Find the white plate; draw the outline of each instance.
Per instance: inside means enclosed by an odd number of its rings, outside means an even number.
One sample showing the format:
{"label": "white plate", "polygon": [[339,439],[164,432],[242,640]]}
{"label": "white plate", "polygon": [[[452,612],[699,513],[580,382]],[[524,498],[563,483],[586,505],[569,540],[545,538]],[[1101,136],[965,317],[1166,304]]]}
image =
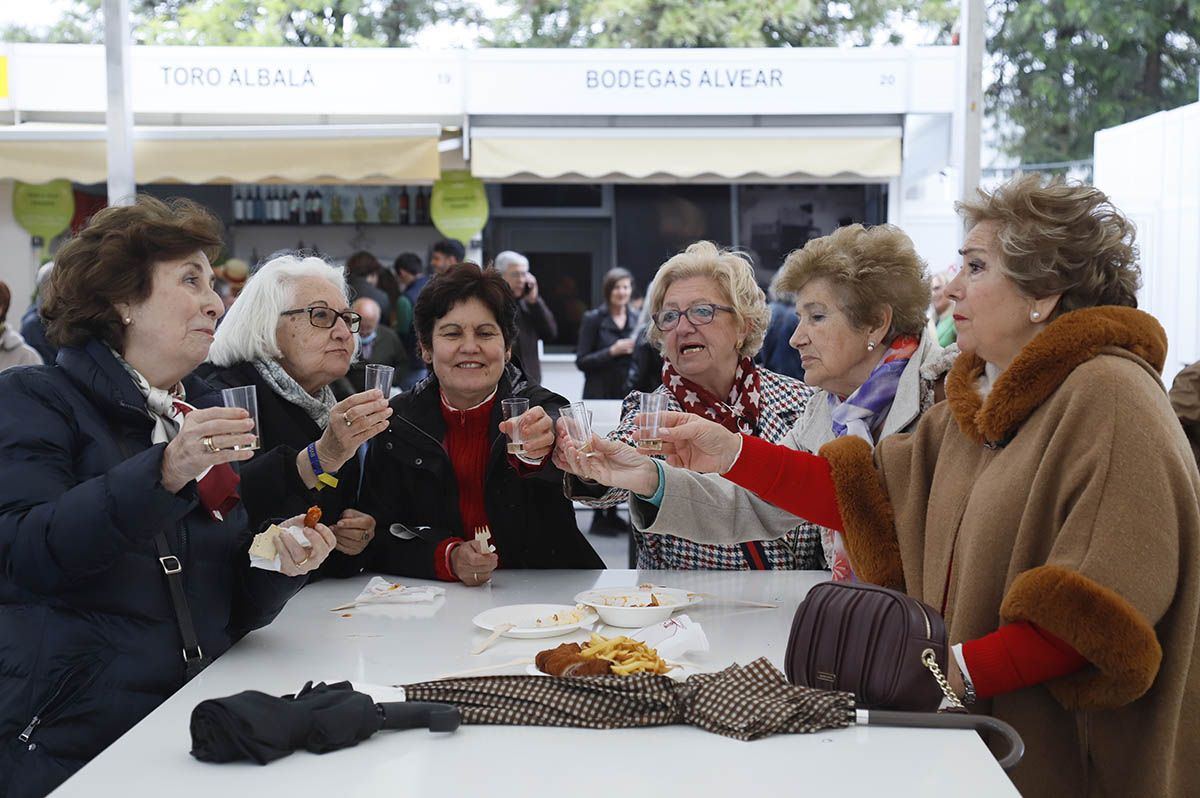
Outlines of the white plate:
{"label": "white plate", "polygon": [[538,626],[535,621],[539,618],[548,618],[555,613],[568,612],[575,609],[574,605],[546,604],[524,604],[490,608],[471,619],[476,626],[490,632],[500,625],[508,623],[514,624],[514,628],[502,633],[503,637],[528,639],[551,637],[566,634],[593,623],[597,615],[589,613],[581,621],[568,624]]}
{"label": "white plate", "polygon": [[[575,595],[575,601],[595,609],[605,624],[625,628],[640,628],[666,620],[674,612],[700,602],[702,598],[698,595],[684,590],[666,587],[645,588],[632,586],[624,587],[593,588]],[[659,606],[648,606],[653,594],[658,598]]]}
{"label": "white plate", "polygon": [[[701,671],[692,666],[679,663],[672,663],[674,666],[665,675],[676,681],[683,681],[693,674]],[[529,664],[526,669],[526,674],[534,676],[547,676],[549,675],[537,668],[536,664]]]}

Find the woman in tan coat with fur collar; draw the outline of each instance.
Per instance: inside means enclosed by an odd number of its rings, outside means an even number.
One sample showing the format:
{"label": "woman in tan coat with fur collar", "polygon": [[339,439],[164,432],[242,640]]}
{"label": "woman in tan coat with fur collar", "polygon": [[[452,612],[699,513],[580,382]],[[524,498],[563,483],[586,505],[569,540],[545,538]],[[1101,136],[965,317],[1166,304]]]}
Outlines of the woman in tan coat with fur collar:
{"label": "woman in tan coat with fur collar", "polygon": [[718,473],[785,509],[844,531],[855,571],[866,580],[901,589],[943,611],[954,652],[950,681],[965,699],[978,692],[976,709],[1014,724],[1026,741],[1026,757],[1010,776],[1026,796],[1183,796],[1200,794],[1200,672],[1194,667],[1200,604],[1200,476],[1159,377],[1166,352],[1165,333],[1152,317],[1135,309],[1138,274],[1132,226],[1096,188],[1050,184],[1029,175],[959,207],[971,229],[962,251],[964,267],[949,286],[963,354],[948,375],[947,400],[928,411],[912,434],[889,437],[872,452],[864,442],[847,437],[824,446],[819,457],[736,436],[695,416],[671,416],[666,434],[675,464]]}

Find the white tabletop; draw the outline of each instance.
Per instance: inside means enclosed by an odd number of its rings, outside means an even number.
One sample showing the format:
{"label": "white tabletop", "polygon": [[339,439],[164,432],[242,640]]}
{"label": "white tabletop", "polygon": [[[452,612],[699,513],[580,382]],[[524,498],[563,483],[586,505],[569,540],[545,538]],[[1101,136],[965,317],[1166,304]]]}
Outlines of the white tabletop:
{"label": "white tabletop", "polygon": [[[593,586],[622,586],[650,582],[720,595],[780,603],[779,609],[748,609],[706,600],[686,612],[705,629],[712,651],[691,659],[708,671],[765,656],[781,668],[792,616],[805,591],[828,574],[787,572],[645,572],[613,571],[498,571],[490,585],[476,590],[453,584],[435,604],[360,608],[345,613],[328,610],[353,600],[369,577],[326,581],[304,588],[270,627],[252,633],[55,792],[55,796],[235,797],[269,790],[271,795],[302,796],[568,795],[614,798],[755,794],[890,795],[968,794],[973,798],[1018,795],[975,732],[861,727],[740,742],[688,726],[603,731],[530,727],[464,726],[450,735],[425,731],[381,732],[357,747],[319,756],[300,751],[264,767],[246,763],[208,765],[190,757],[189,717],[197,702],[253,688],[275,694],[294,692],[307,680],[348,680],[379,684],[402,684],[426,680],[454,671],[526,657],[562,642],[586,639],[585,631],[545,640],[502,639],[482,655],[472,656],[468,650],[487,635],[473,626],[470,619],[488,607],[526,603],[571,603],[575,593]],[[523,665],[498,672],[520,673]]]}

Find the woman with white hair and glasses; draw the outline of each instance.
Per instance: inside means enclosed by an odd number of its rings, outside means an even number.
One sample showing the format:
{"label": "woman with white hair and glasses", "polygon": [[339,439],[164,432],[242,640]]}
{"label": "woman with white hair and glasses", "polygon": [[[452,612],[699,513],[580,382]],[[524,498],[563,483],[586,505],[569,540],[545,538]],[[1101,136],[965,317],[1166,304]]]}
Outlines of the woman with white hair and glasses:
{"label": "woman with white hair and glasses", "polygon": [[391,410],[378,390],[362,392],[336,403],[330,384],[345,375],[355,352],[360,316],[350,310],[344,271],[318,258],[282,255],[267,262],[251,276],[237,302],[230,308],[218,330],[201,375],[216,388],[254,385],[257,397],[260,451],[243,469],[244,499],[253,518],[257,509],[299,513],[316,503],[337,539],[337,548],[320,572],[327,575],[351,575],[361,570],[360,555],[375,534],[375,519],[356,509],[360,470],[356,452],[363,443],[386,429]]}
{"label": "woman with white hair and glasses", "polygon": [[[666,396],[668,409],[699,414],[728,428],[778,443],[799,419],[812,392],[804,383],[754,364],[752,359],[761,346],[770,315],[763,292],[755,282],[753,267],[743,256],[700,241],[666,261],[655,274],[646,302],[653,325],[647,331],[651,344],[662,350],[665,361],[661,382],[655,392]],[[820,538],[816,527],[797,521],[786,534],[727,545],[698,544],[662,530],[665,534],[634,533],[639,569],[809,569],[821,567]],[[577,456],[565,457],[558,450],[575,451],[561,432],[554,462],[567,473],[565,490],[571,498],[594,507],[609,507],[629,498],[630,492],[606,480],[605,474],[587,471]],[[608,437],[632,446],[641,393],[629,394],[622,407],[622,422]],[[592,484],[578,478],[579,473],[596,479]]]}

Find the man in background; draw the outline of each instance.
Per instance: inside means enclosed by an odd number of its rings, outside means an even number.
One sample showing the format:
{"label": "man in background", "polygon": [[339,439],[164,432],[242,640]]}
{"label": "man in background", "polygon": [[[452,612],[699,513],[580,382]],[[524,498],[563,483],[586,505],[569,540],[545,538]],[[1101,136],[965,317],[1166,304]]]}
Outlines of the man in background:
{"label": "man in background", "polygon": [[519,358],[519,365],[530,381],[540,383],[542,375],[537,341],[551,342],[557,335],[557,323],[550,309],[539,296],[537,280],[530,271],[528,258],[514,251],[503,251],[496,256],[494,266],[504,278],[517,301],[518,311],[518,334],[513,353]]}
{"label": "man in background", "polygon": [[22,316],[20,322],[20,332],[26,344],[36,350],[45,364],[52,364],[56,362],[57,349],[48,341],[45,331],[45,324],[40,314],[40,308],[43,291],[46,282],[49,278],[53,269],[53,260],[42,265],[37,272],[35,295],[33,300]]}
{"label": "man in background", "polygon": [[435,277],[445,273],[465,259],[465,249],[462,244],[453,240],[445,239],[434,243],[430,259],[430,267]]}
{"label": "man in background", "polygon": [[431,278],[425,271],[420,256],[412,252],[400,253],[394,261],[393,269],[402,292],[396,303],[395,317],[393,326],[400,338],[408,354],[408,372],[402,380],[397,376],[396,385],[403,390],[410,388],[427,375],[426,365],[421,357],[414,324],[414,308],[421,291]]}
{"label": "man in background", "polygon": [[382,364],[395,368],[393,386],[400,387],[401,379],[408,371],[408,355],[400,339],[392,329],[381,323],[381,310],[377,302],[368,297],[360,297],[353,302],[351,310],[361,316],[359,332],[360,346],[359,358],[351,364],[346,376],[336,381],[333,387],[335,394],[340,399],[365,390],[365,365],[370,364]]}
{"label": "man in background", "polygon": [[391,324],[392,309],[388,294],[379,285],[380,277],[383,267],[379,260],[368,251],[358,251],[351,255],[346,262],[347,282],[351,289],[354,297],[367,297],[374,300],[381,312],[385,324]]}

